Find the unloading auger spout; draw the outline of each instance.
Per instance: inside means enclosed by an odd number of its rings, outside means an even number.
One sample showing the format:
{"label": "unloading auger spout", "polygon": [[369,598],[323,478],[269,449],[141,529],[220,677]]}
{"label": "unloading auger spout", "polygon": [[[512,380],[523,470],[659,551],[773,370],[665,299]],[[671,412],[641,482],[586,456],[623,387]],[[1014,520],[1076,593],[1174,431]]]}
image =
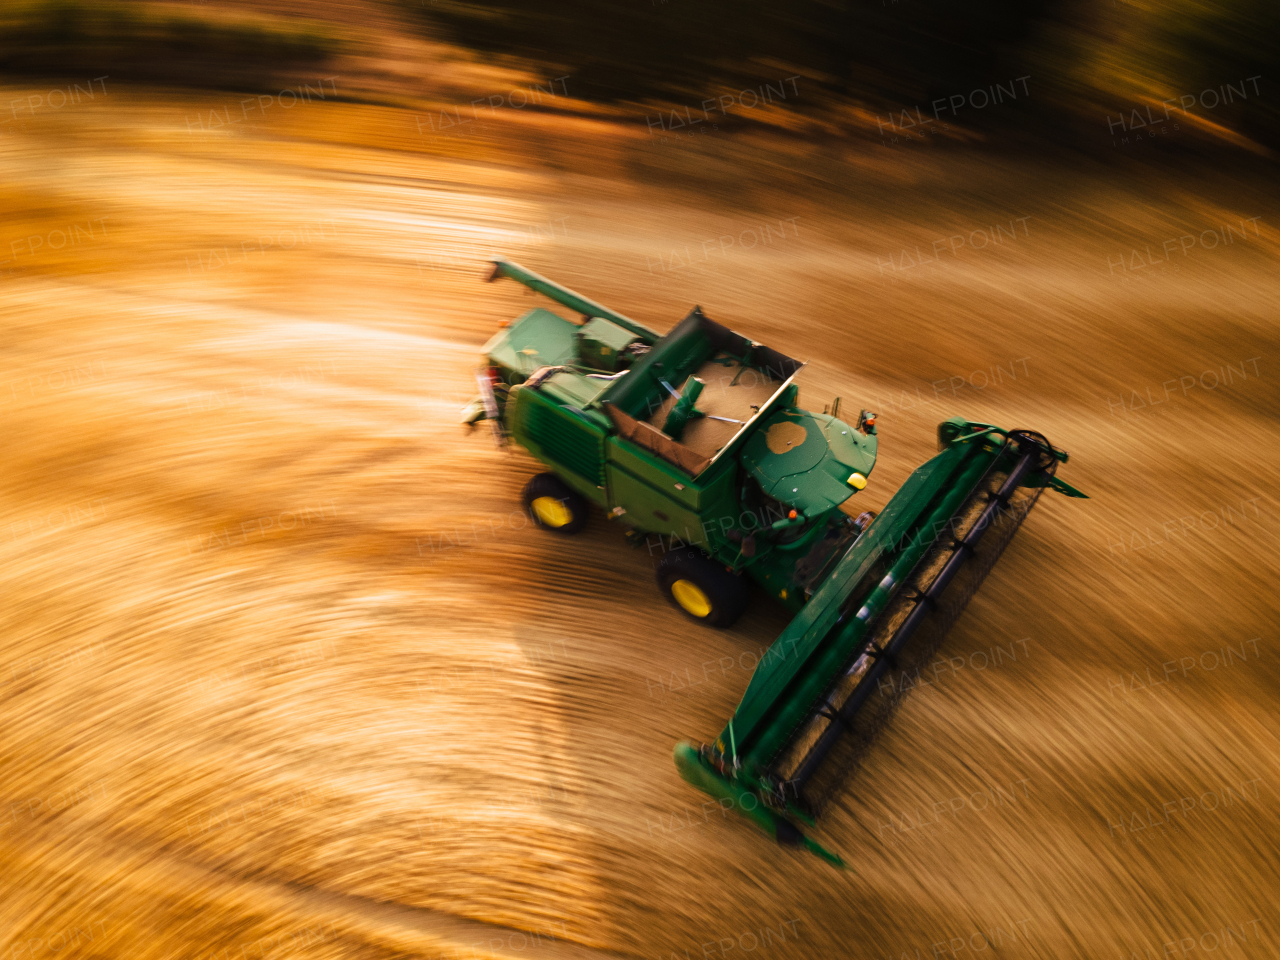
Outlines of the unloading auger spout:
{"label": "unloading auger spout", "polygon": [[[838,866],[842,860],[805,835],[798,824],[813,826],[824,790],[832,789],[892,710],[899,684],[883,682],[888,674],[904,674],[930,656],[1047,485],[1073,498],[1085,496],[1055,476],[1056,466],[1069,458],[1038,433],[967,422],[957,418],[939,425],[940,453],[917,470],[842,556],[827,579],[764,655],[737,710],[716,742],[697,748],[685,741],[675,747],[675,763],[683,779],[755,822],[783,844],[801,844]],[[843,769],[822,773],[825,762],[842,741],[849,742]]]}

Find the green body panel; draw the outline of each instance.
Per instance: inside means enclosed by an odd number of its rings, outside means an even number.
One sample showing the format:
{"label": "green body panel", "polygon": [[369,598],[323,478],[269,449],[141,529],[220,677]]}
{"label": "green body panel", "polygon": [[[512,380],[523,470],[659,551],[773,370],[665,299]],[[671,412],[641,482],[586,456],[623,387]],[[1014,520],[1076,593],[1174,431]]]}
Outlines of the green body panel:
{"label": "green body panel", "polygon": [[541,366],[564,364],[576,356],[578,326],[545,309],[536,308],[523,315],[492,337],[482,350],[489,364],[502,370],[502,379],[508,383],[519,383]]}
{"label": "green body panel", "polygon": [[698,545],[722,562],[732,565],[739,552],[738,546],[729,542],[725,532],[730,527],[721,519],[732,518],[735,511],[739,509],[738,483],[740,471],[736,460],[729,459],[717,464],[700,474],[697,480],[699,493],[696,508],[703,518],[707,536],[707,543]]}
{"label": "green body panel", "polygon": [[671,498],[690,510],[699,511],[711,501],[707,493],[719,489],[713,486],[704,491],[704,486],[681,473],[678,469],[623,438],[611,436],[606,445],[608,460]]}
{"label": "green body panel", "polygon": [[607,465],[608,492],[612,505],[624,505],[626,521],[645,531],[679,538],[686,543],[700,544],[705,540],[700,515],[612,462]]}
{"label": "green body panel", "polygon": [[554,374],[546,379],[540,389],[541,394],[557,401],[563,405],[575,408],[590,421],[598,425],[603,430],[612,432],[612,425],[606,416],[591,408],[593,402],[607,386],[607,381],[592,378],[573,371],[562,371]]}

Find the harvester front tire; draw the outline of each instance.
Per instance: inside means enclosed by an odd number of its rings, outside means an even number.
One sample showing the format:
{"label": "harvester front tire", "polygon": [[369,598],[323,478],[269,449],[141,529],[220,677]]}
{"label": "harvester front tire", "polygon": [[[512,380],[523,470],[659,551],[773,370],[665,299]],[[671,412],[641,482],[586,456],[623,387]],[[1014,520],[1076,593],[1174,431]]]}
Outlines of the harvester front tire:
{"label": "harvester front tire", "polygon": [[657,578],[660,589],[670,602],[690,618],[705,625],[721,628],[730,627],[745,611],[749,598],[749,591],[743,579],[695,548],[689,547],[671,551],[665,554],[658,565]]}
{"label": "harvester front tire", "polygon": [[576,534],[585,527],[588,517],[588,507],[586,501],[553,473],[543,473],[533,477],[525,487],[523,497],[526,509],[536,525],[557,534],[566,535]]}

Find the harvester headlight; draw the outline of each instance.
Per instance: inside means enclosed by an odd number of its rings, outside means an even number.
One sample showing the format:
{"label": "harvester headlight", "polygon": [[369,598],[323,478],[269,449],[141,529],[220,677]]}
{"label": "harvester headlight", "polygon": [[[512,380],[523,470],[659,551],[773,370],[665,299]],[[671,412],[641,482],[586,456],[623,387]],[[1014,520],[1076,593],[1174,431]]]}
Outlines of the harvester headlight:
{"label": "harvester headlight", "polygon": [[867,478],[859,472],[853,472],[846,482],[852,487],[857,490],[863,490],[867,484]]}

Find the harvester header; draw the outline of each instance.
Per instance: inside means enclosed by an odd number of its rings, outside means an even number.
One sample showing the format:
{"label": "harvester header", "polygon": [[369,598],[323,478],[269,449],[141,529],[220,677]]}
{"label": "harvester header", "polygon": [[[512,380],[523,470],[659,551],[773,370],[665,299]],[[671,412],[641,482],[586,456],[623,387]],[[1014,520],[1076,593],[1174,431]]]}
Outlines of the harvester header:
{"label": "harvester header", "polygon": [[685,615],[709,626],[728,627],[743,613],[754,588],[790,609],[795,617],[762,658],[733,717],[713,743],[676,745],[675,765],[686,781],[738,810],[783,844],[801,844],[834,864],[843,862],[804,833],[898,701],[880,696],[886,675],[907,673],[931,655],[1046,486],[1072,497],[1085,496],[1055,476],[1067,455],[1038,433],[953,418],[938,425],[939,454],[915,470],[880,513],[846,511],[842,506],[868,483],[878,451],[875,413],[864,408],[853,424],[839,419],[839,398],[821,413],[800,409],[796,379],[804,364],[710,319],[697,306],[665,336],[509,261],[496,261],[489,279],[512,278],[580,315],[577,322],[537,307],[499,331],[485,346],[479,397],[465,410],[465,422],[492,421],[498,441],[517,443],[549,468],[526,485],[525,502],[538,525],[561,535],[582,530],[593,504],[637,538],[656,533],[672,544],[657,566],[658,589]]}

